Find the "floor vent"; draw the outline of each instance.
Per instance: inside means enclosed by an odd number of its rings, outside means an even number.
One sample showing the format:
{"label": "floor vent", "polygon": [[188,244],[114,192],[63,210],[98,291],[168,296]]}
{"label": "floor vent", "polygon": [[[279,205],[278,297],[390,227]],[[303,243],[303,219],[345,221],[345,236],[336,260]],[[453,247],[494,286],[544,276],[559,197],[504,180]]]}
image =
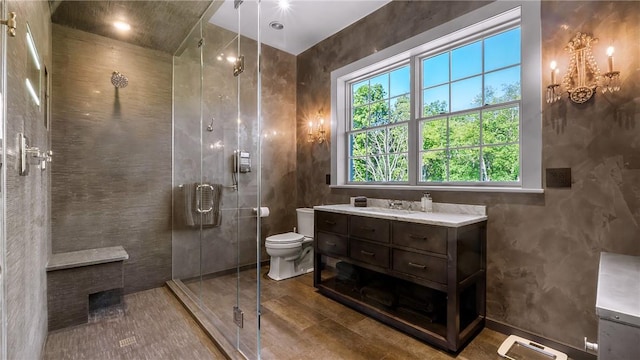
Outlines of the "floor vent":
{"label": "floor vent", "polygon": [[137,343],[135,336],[133,336],[121,340],[120,339],[119,344],[121,348],[133,345]]}

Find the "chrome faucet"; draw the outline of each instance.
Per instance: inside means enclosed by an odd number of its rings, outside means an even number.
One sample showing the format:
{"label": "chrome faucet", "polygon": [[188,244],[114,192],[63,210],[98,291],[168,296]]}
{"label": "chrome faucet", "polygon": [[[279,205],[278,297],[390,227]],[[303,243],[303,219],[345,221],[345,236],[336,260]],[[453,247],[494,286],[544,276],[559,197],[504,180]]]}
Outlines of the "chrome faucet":
{"label": "chrome faucet", "polygon": [[400,200],[389,200],[388,203],[389,208],[394,209],[402,209],[403,202]]}

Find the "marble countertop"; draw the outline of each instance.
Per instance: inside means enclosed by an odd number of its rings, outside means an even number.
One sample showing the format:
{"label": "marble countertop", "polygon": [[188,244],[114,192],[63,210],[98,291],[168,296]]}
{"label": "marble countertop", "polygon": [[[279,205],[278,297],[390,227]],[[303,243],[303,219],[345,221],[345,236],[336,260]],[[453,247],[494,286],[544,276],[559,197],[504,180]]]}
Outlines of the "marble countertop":
{"label": "marble countertop", "polygon": [[600,259],[596,304],[596,311],[599,317],[608,320],[625,323],[640,327],[640,257],[636,256],[624,255],[602,252]]}
{"label": "marble countertop", "polygon": [[113,247],[108,247],[84,250],[54,254],[50,255],[46,270],[49,271],[65,269],[98,264],[127,260],[129,256],[125,249],[121,246],[115,246]]}
{"label": "marble countertop", "polygon": [[[459,227],[480,222],[487,220],[487,216],[483,214],[470,214],[442,212],[426,212],[407,210],[399,210],[377,207],[358,207],[348,204],[338,204],[336,205],[328,205],[314,206],[314,210],[320,210],[330,212],[354,215],[377,218],[402,221],[450,227]],[[434,210],[439,209],[434,202]]]}

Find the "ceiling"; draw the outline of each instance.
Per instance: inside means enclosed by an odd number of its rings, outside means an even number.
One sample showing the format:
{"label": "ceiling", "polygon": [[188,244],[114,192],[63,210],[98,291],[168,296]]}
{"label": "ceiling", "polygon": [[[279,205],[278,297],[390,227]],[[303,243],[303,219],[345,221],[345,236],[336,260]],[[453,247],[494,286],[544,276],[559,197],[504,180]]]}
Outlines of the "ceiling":
{"label": "ceiling", "polygon": [[[137,45],[166,52],[173,54],[178,48],[200,17],[211,3],[211,1],[182,1],[178,0],[170,1],[85,1],[55,0],[50,2],[53,23],[62,25]],[[118,31],[113,25],[113,21],[125,21],[131,25],[131,30],[126,32]]]}
{"label": "ceiling", "polygon": [[[168,1],[97,1],[49,0],[53,23],[58,24],[141,46],[173,54],[178,48],[194,25],[211,4],[211,0],[201,1],[178,0]],[[261,42],[292,54],[297,55],[314,45],[387,4],[392,0],[289,0],[289,9],[283,11],[278,5],[278,0],[262,0],[260,12]],[[238,12],[234,7],[234,0],[217,0],[208,13],[219,7],[209,22],[234,32],[238,32]],[[240,7],[241,12],[240,31],[242,35],[257,40],[258,0],[245,0]],[[125,32],[117,30],[113,25],[114,21],[123,21],[131,24],[131,30]],[[273,21],[280,21],[285,27],[281,30],[274,30],[268,24]]]}
{"label": "ceiling", "polygon": [[[282,10],[278,5],[278,0],[262,0],[262,5],[260,10],[261,18],[260,30],[261,42],[289,53],[297,55],[390,2],[392,0],[290,0],[289,10]],[[258,16],[257,0],[246,0],[240,7],[240,33],[245,36],[257,40],[257,29],[256,20]],[[234,0],[225,0],[209,22],[234,32],[238,32],[238,11],[233,7]],[[278,21],[284,25],[284,30],[274,30],[268,24],[273,21]]]}

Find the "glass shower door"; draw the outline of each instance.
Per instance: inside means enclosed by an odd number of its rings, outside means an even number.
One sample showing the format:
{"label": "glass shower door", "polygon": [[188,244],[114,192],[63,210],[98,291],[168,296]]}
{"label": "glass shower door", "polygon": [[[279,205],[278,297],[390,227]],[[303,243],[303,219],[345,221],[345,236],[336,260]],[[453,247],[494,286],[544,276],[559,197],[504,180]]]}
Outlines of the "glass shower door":
{"label": "glass shower door", "polygon": [[[5,85],[6,75],[5,71],[6,57],[6,33],[4,28],[0,27],[1,34],[0,35],[0,154],[0,235],[0,359],[6,359],[7,355],[6,328],[6,310],[5,305],[4,282],[5,254],[6,254],[5,243],[5,210],[6,188],[5,183],[6,175],[6,160],[5,141],[4,137],[5,131],[6,108],[5,95]],[[6,17],[6,0],[0,0],[0,15],[4,20]]]}
{"label": "glass shower door", "polygon": [[[240,352],[250,359],[259,359],[259,308],[258,287],[260,267],[259,219],[253,209],[259,207],[259,140],[257,42],[241,36],[239,31],[231,31],[208,22],[208,17],[204,16],[185,41],[183,47],[174,57],[174,187],[173,278],[201,308],[222,339],[217,340]],[[247,1],[233,11],[239,23],[248,6],[258,6],[254,1]],[[219,6],[234,6],[234,1],[226,1]],[[185,213],[192,216],[185,222]]]}
{"label": "glass shower door", "polygon": [[237,305],[244,315],[244,326],[238,328],[238,348],[248,359],[260,359],[260,295],[259,286],[261,278],[260,256],[261,242],[259,210],[253,211],[260,208],[261,142],[260,130],[261,120],[259,115],[260,111],[259,41],[244,35],[259,34],[259,1],[245,1],[236,8],[238,22],[237,59],[234,68],[238,90],[238,126],[237,130],[238,150],[241,155],[250,156],[251,162],[251,172],[243,172],[241,162],[236,170],[238,174],[238,233],[237,252],[238,256],[237,281],[238,292]]}

